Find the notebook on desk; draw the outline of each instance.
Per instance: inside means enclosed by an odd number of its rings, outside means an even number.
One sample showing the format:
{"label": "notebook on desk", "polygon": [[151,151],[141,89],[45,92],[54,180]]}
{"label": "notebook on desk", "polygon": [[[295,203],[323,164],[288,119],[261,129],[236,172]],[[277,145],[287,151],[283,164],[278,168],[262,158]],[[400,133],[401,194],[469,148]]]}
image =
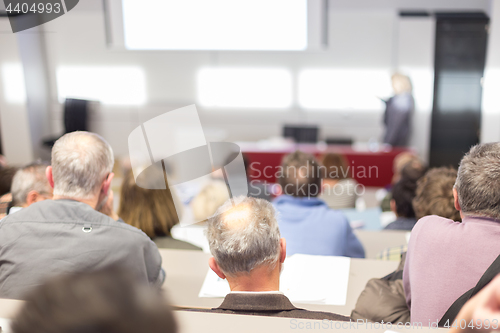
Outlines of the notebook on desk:
{"label": "notebook on desk", "polygon": [[[319,256],[296,254],[285,259],[284,268],[280,280],[280,289],[292,302],[322,304],[344,306],[346,302],[348,284],[350,267],[350,258],[345,257],[323,256]],[[225,297],[230,291],[227,281],[220,278],[209,268],[198,297]]]}

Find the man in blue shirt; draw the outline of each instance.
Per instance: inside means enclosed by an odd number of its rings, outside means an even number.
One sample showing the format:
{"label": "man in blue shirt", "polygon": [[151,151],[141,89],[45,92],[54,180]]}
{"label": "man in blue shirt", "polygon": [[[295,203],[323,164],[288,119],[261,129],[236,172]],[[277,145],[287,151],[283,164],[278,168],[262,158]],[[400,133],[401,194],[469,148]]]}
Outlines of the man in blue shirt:
{"label": "man in blue shirt", "polygon": [[325,202],[317,198],[321,191],[321,182],[324,170],[313,156],[300,151],[297,151],[284,157],[281,167],[281,172],[277,176],[283,194],[275,199],[273,203],[279,213],[279,227],[282,235],[287,241],[287,251],[289,255],[296,253],[318,255],[345,256],[359,258],[365,258],[365,253],[363,247],[353,232],[346,217],[341,212],[330,209]]}

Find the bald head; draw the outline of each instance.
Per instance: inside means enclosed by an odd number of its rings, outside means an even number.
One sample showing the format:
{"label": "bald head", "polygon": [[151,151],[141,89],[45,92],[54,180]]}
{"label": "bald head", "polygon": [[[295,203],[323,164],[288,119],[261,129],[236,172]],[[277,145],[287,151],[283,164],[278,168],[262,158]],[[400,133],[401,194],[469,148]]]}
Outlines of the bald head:
{"label": "bald head", "polygon": [[52,171],[54,183],[54,195],[65,197],[83,199],[88,199],[94,196],[99,190],[100,186],[106,177],[112,170],[114,162],[113,152],[110,146],[103,138],[96,134],[87,132],[72,132],[65,135],[57,140],[52,150]]}
{"label": "bald head", "polygon": [[222,214],[222,220],[225,226],[229,230],[239,230],[243,229],[249,225],[251,220],[252,206],[248,203],[240,203],[232,207],[227,211]]}
{"label": "bald head", "polygon": [[265,200],[249,197],[239,197],[228,201],[218,209],[214,216],[209,219],[207,234],[211,252],[221,270],[228,276],[236,276],[249,273],[254,269],[263,265],[267,265],[271,268],[275,268],[280,256],[280,235],[274,209],[271,203]]}

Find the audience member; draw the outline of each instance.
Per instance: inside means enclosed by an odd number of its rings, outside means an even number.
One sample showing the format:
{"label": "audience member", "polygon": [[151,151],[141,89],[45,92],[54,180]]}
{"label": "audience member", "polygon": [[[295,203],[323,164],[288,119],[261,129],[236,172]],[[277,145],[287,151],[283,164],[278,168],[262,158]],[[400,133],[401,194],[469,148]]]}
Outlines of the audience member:
{"label": "audience member", "polygon": [[7,215],[12,206],[12,195],[11,193],[7,193],[0,197],[0,219],[1,219]]}
{"label": "audience member", "polygon": [[416,186],[416,182],[408,178],[403,178],[395,184],[392,190],[391,209],[397,217],[395,221],[387,225],[384,229],[389,230],[412,230],[417,221],[413,207],[412,202],[415,197]]}
{"label": "audience member", "polygon": [[405,164],[401,171],[400,177],[400,181],[402,179],[407,179],[411,181],[416,182],[427,172],[427,168],[423,163],[423,162],[418,159],[414,160],[412,160]]}
{"label": "audience member", "polygon": [[26,302],[13,320],[11,325],[13,333],[31,333],[35,332],[54,333],[133,333],[139,332],[158,333],[177,333],[177,325],[171,309],[162,296],[145,285],[133,279],[128,271],[115,267],[109,267],[98,271],[75,273],[56,277],[39,286],[27,296]]}
{"label": "audience member", "polygon": [[[381,279],[376,278],[369,280],[365,288],[359,297],[356,306],[351,315],[352,320],[365,319],[376,322],[390,322],[394,323],[401,322],[405,323],[410,321],[410,312],[407,306],[403,286],[402,275],[405,263],[405,258],[406,246],[400,246],[387,249],[380,254],[378,258],[389,260],[394,260],[401,261],[396,271]],[[442,167],[429,170],[417,183],[416,197],[413,202],[415,212],[418,218],[429,215],[437,215],[445,218],[452,219],[456,218],[458,211],[454,208],[453,189],[457,173],[455,169]]]}
{"label": "audience member", "polygon": [[120,202],[118,214],[125,222],[140,229],[150,237],[156,244],[160,248],[186,249],[189,250],[200,250],[202,249],[186,242],[175,239],[171,236],[171,230],[173,226],[179,223],[179,219],[174,202],[173,195],[169,189],[145,189],[138,186],[135,181],[132,171],[128,171],[123,181],[120,196]]}
{"label": "audience member", "polygon": [[[8,166],[8,162],[4,155],[0,154],[0,169],[6,168]],[[1,145],[1,139],[0,141],[0,147]]]}
{"label": "audience member", "polygon": [[393,177],[391,181],[392,185],[398,182],[401,178],[404,167],[409,164],[415,165],[415,166],[419,164],[423,166],[423,164],[420,160],[415,154],[411,152],[406,151],[401,153],[396,156],[393,162]]}
{"label": "audience member", "polygon": [[0,197],[8,193],[10,193],[13,178],[18,169],[19,168],[13,167],[6,167],[4,168],[0,168]]}
{"label": "audience member", "polygon": [[[0,225],[0,297],[9,298],[21,298],[30,290],[51,276],[64,272],[94,270],[114,264],[119,264],[128,268],[140,279],[158,285],[164,281],[165,274],[161,267],[161,257],[156,246],[143,232],[119,220],[112,208],[113,196],[110,187],[114,175],[112,171],[114,161],[112,149],[106,141],[96,134],[85,132],[72,132],[61,137],[55,144],[52,150],[52,166],[47,168],[47,178],[54,191],[53,200],[40,201],[5,218]],[[99,213],[97,209],[106,212],[109,216]]]}
{"label": "audience member", "polygon": [[436,215],[456,221],[461,221],[460,212],[456,209],[454,204],[453,189],[457,175],[457,170],[449,167],[431,168],[417,183],[416,195],[413,201],[413,207],[417,219],[430,215]]}
{"label": "audience member", "polygon": [[12,195],[11,190],[12,183],[14,176],[19,169],[15,167],[8,167],[4,156],[0,154],[0,218],[5,217],[11,208],[13,204],[13,199]]}
{"label": "audience member", "polygon": [[335,209],[355,208],[357,196],[356,191],[357,182],[353,179],[351,177],[350,169],[345,157],[339,154],[329,153],[324,156],[322,163],[326,170],[326,174],[323,180],[322,192],[320,199],[324,200],[330,208]]}
{"label": "audience member", "polygon": [[451,305],[465,292],[473,287],[500,252],[500,212],[498,203],[500,199],[500,143],[488,143],[472,147],[461,161],[455,186],[453,190],[455,206],[462,216],[462,223],[436,216],[426,216],[419,220],[413,229],[409,244],[403,276],[404,288],[412,322],[419,322],[426,326],[431,322],[439,321]]}
{"label": "audience member", "polygon": [[33,163],[18,170],[13,179],[11,188],[12,200],[12,208],[10,208],[9,213],[10,214],[27,207],[34,203],[52,198],[53,194],[53,190],[48,181],[46,175],[47,163],[40,163]]}
{"label": "audience member", "polygon": [[297,253],[319,255],[345,256],[361,258],[365,256],[363,247],[353,232],[348,220],[341,212],[330,209],[325,202],[317,198],[321,190],[322,171],[324,171],[313,156],[299,151],[297,151],[284,157],[281,167],[282,172],[277,179],[284,193],[274,200],[274,204],[279,214],[279,224],[282,234],[288,241],[290,255]]}
{"label": "audience member", "polygon": [[[229,190],[224,179],[224,176],[221,169],[218,169],[213,172],[211,181],[204,185],[201,190],[193,199],[190,204],[194,217],[196,221],[204,221],[211,217],[215,212],[229,197]],[[237,176],[246,177],[248,192],[248,196],[267,200],[271,201],[272,197],[270,189],[266,183],[256,179],[252,179],[252,169],[248,157],[244,154],[242,154],[243,161],[246,172],[247,173]],[[233,161],[234,157],[232,154],[226,161],[224,165],[228,165]]]}
{"label": "audience member", "polygon": [[[412,202],[417,220],[425,216],[432,215],[436,215],[456,221],[461,221],[460,213],[456,209],[454,204],[453,191],[454,184],[456,179],[457,171],[452,168],[441,167],[431,169],[421,178],[417,182],[416,196]],[[378,254],[377,258],[384,260],[393,260],[397,261],[401,260],[401,255],[407,251],[407,245],[388,248]]]}
{"label": "audience member", "polygon": [[214,214],[217,209],[229,198],[228,189],[226,183],[222,180],[213,180],[204,186],[201,190],[193,199],[190,204],[193,214],[194,218],[198,221],[204,221]]}
{"label": "audience member", "polygon": [[248,197],[238,197],[226,202],[208,222],[207,236],[213,257],[209,259],[209,266],[219,277],[228,281],[231,290],[219,307],[208,311],[219,313],[242,314],[297,318],[326,319],[340,321],[346,321],[350,318],[330,313],[309,311],[294,307],[289,299],[279,291],[280,275],[286,256],[286,244],[285,239],[281,238],[273,206],[267,200]]}
{"label": "audience member", "polygon": [[409,175],[409,176],[415,178],[411,176],[419,172],[411,170],[421,170],[420,174],[423,175],[425,172],[425,167],[423,163],[414,153],[410,152],[402,152],[396,156],[393,162],[393,176],[391,180],[391,183],[388,187],[381,202],[381,208],[383,212],[391,211],[390,202],[392,198],[391,188],[402,178],[403,171],[406,165],[412,165],[406,171]]}

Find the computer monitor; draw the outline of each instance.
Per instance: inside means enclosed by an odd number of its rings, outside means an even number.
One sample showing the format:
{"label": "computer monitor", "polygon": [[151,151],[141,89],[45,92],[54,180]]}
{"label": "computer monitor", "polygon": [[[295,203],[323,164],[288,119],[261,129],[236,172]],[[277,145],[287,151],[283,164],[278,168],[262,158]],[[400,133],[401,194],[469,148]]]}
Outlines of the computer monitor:
{"label": "computer monitor", "polygon": [[291,138],[297,143],[316,143],[318,140],[318,126],[305,126],[287,125],[283,126],[283,136],[286,138]]}

